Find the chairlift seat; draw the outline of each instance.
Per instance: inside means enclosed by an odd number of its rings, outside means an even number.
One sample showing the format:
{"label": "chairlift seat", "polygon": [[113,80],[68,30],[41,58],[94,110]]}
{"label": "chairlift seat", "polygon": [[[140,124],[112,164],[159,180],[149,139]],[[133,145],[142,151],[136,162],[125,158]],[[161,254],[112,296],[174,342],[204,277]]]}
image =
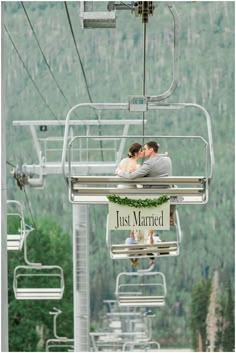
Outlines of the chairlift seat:
{"label": "chairlift seat", "polygon": [[61,299],[63,294],[61,289],[59,288],[17,288],[15,294],[16,299],[28,300],[29,299],[39,299],[37,300],[44,299],[57,299],[55,300]]}
{"label": "chairlift seat", "polygon": [[141,257],[150,257],[150,253],[151,251],[151,255],[156,256],[169,255],[169,256],[178,254],[179,247],[177,242],[161,242],[155,245],[145,244],[133,244],[129,245],[125,244],[112,245],[111,248],[111,253],[112,258],[130,258],[130,255],[138,255],[136,256],[145,255]]}
{"label": "chairlift seat", "polygon": [[[74,350],[74,339],[64,338],[66,339],[59,339],[55,338],[51,339],[48,339],[46,342],[46,352],[53,351],[55,351],[50,349],[56,348],[60,349],[56,351],[60,351],[70,351],[68,350],[70,349]],[[68,349],[66,350],[64,350],[64,349]]]}
{"label": "chairlift seat", "polygon": [[[143,197],[158,197],[164,194],[170,196],[170,204],[179,204],[194,203],[192,204],[204,203],[208,202],[207,181],[204,176],[174,176],[154,178],[148,177],[131,180],[113,176],[72,176],[69,180],[69,186],[70,200],[75,203],[108,203],[107,196],[113,194],[124,196]],[[130,188],[129,185],[144,185],[140,188]],[[117,184],[127,185],[127,188],[117,188]],[[145,187],[150,185],[153,187]]]}
{"label": "chairlift seat", "polygon": [[[17,266],[14,271],[13,283],[13,287],[16,299],[23,300],[58,300],[62,299],[64,291],[64,277],[62,268],[59,266],[51,266],[42,265],[38,266]],[[39,287],[41,288],[27,286],[27,287],[19,286],[18,280],[23,277],[27,277],[31,279],[38,278],[48,277],[49,278],[56,278],[59,282],[59,286],[55,287]],[[42,271],[39,273],[25,273],[21,270],[37,270]],[[57,271],[57,273],[45,273],[45,270]]]}
{"label": "chairlift seat", "polygon": [[8,234],[7,237],[7,250],[12,251],[14,251],[21,250],[23,245],[24,239],[22,236],[22,234]]}
{"label": "chairlift seat", "polygon": [[[74,350],[74,346],[69,344],[63,344],[65,345],[59,344],[51,344],[49,345],[48,346],[46,352],[54,351],[54,352],[58,351],[62,352],[63,351],[71,352],[69,351],[73,352]],[[56,348],[57,348],[57,350],[53,350]]]}
{"label": "chairlift seat", "polygon": [[165,297],[163,296],[121,296],[119,300],[119,306],[149,306],[147,305],[154,306],[164,306],[165,304]]}
{"label": "chairlift seat", "polygon": [[160,349],[160,345],[159,342],[155,341],[139,342],[129,341],[131,342],[125,342],[123,346],[123,351],[130,351],[131,348],[133,352],[142,352],[146,351],[151,352],[156,352]]}

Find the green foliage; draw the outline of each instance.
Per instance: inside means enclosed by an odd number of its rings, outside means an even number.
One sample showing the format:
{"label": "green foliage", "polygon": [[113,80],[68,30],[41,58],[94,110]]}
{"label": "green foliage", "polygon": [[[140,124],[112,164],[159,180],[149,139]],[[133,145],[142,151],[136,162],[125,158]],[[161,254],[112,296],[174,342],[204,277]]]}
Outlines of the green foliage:
{"label": "green foliage", "polygon": [[127,197],[125,197],[123,198],[118,195],[109,195],[107,197],[109,201],[120,205],[133,207],[138,208],[147,208],[156,207],[163,204],[164,203],[166,203],[169,199],[170,198],[165,195],[160,196],[162,197],[151,199],[147,199],[149,198],[143,199],[131,199]]}
{"label": "green foliage", "polygon": [[[191,315],[191,322],[192,336],[193,346],[195,351],[203,351],[203,352],[207,351],[206,342],[206,320],[210,295],[211,283],[209,280],[203,280],[194,286],[192,292]],[[201,336],[202,347],[198,347],[198,340]]]}
{"label": "green foliage", "polygon": [[[45,344],[46,340],[53,337],[53,333],[52,316],[48,314],[54,306],[58,308],[64,312],[58,319],[58,334],[62,336],[73,337],[73,290],[72,267],[72,252],[70,239],[68,234],[63,234],[59,226],[49,219],[45,219],[37,222],[37,230],[29,234],[27,241],[28,257],[29,261],[34,262],[40,262],[44,265],[59,265],[63,268],[65,281],[65,288],[64,295],[62,300],[16,300],[12,288],[14,268],[19,265],[24,264],[23,251],[19,252],[9,252],[8,259],[9,279],[8,277],[9,285],[9,345],[10,351],[22,351],[27,352],[40,350],[45,352]],[[28,279],[28,285],[34,287],[41,287],[44,283],[44,281],[32,277]],[[48,277],[48,285],[53,284]]]}
{"label": "green foliage", "polygon": [[234,310],[235,306],[232,292],[230,280],[229,280],[228,284],[227,293],[227,298],[224,316],[224,327],[222,343],[224,353],[225,352],[233,352],[235,348],[235,326],[234,317],[235,319]]}

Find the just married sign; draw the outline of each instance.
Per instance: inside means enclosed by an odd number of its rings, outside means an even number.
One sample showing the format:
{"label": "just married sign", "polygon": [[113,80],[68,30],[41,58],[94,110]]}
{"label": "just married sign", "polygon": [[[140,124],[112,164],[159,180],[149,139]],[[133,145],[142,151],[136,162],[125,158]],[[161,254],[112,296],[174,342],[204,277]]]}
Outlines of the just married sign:
{"label": "just married sign", "polygon": [[[126,205],[122,205],[114,202],[109,202],[109,230],[126,230],[137,229],[170,230],[170,200],[154,207],[134,207]],[[145,200],[145,198],[142,199]]]}

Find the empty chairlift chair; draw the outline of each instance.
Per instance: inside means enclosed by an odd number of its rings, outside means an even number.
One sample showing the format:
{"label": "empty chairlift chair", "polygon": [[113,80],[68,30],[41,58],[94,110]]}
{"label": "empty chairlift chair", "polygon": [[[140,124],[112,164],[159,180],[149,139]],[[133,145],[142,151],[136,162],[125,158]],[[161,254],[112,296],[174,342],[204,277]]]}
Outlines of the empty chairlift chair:
{"label": "empty chairlift chair", "polygon": [[164,306],[167,293],[166,287],[166,283],[164,274],[160,272],[151,272],[139,271],[137,272],[123,272],[118,275],[116,281],[116,294],[119,306]]}
{"label": "empty chairlift chair", "polygon": [[159,342],[155,341],[151,341],[147,342],[128,342],[124,343],[123,347],[123,351],[142,352],[147,352],[145,351],[151,352],[155,352],[160,349],[160,345]]}
{"label": "empty chairlift chair", "polygon": [[66,337],[58,336],[57,331],[57,318],[62,312],[62,311],[54,307],[54,311],[48,313],[51,315],[53,315],[53,326],[54,338],[46,340],[46,352],[53,351],[57,352],[60,351],[60,352],[67,351],[74,351],[74,339],[70,339]]}
{"label": "empty chairlift chair", "polygon": [[136,256],[138,259],[143,258],[149,258],[151,253],[153,257],[168,256],[175,256],[179,255],[179,249],[182,236],[178,210],[175,210],[175,226],[170,229],[168,236],[173,236],[175,233],[175,239],[171,240],[165,241],[165,239],[167,232],[165,231],[160,242],[152,245],[147,242],[135,244],[125,244],[126,239],[128,235],[128,231],[120,231],[122,237],[117,236],[117,231],[113,230],[114,231],[109,230],[108,221],[109,223],[109,215],[107,216],[106,235],[106,243],[110,253],[111,259],[129,259]]}
{"label": "empty chairlift chair", "polygon": [[67,339],[66,341],[53,339],[49,339],[51,340],[48,340],[47,345],[46,352],[65,352],[74,351],[74,340],[71,340]]}
{"label": "empty chairlift chair", "polygon": [[28,234],[26,234],[24,245],[24,258],[26,265],[17,266],[14,270],[13,283],[13,287],[16,299],[23,300],[57,300],[62,299],[64,291],[64,276],[62,268],[59,266],[42,265],[41,263],[32,263],[28,261],[27,256],[27,238]]}
{"label": "empty chairlift chair", "polygon": [[14,251],[21,250],[24,242],[25,236],[28,232],[32,230],[32,229],[28,227],[25,223],[22,204],[18,201],[12,200],[7,200],[7,204],[8,208],[7,213],[7,250]]}

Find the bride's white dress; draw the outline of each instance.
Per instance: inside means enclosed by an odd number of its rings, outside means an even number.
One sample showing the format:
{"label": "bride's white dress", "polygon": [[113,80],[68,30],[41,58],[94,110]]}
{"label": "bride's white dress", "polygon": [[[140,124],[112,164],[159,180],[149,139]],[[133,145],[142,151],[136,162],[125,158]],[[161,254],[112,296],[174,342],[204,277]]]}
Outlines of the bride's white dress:
{"label": "bride's white dress", "polygon": [[[133,185],[129,184],[119,184],[118,183],[117,188],[133,188],[134,189],[135,188],[136,190],[137,186],[138,185],[131,184]],[[140,166],[140,164],[137,164],[136,168],[137,170]]]}
{"label": "bride's white dress", "polygon": [[[148,231],[144,230],[142,230],[134,229],[135,233],[135,239],[138,244],[143,244],[148,243]],[[117,188],[131,188],[136,189],[142,187],[142,185],[126,184],[119,184],[118,183]],[[140,164],[137,164],[136,169],[140,167]],[[126,238],[129,239],[131,238]]]}

